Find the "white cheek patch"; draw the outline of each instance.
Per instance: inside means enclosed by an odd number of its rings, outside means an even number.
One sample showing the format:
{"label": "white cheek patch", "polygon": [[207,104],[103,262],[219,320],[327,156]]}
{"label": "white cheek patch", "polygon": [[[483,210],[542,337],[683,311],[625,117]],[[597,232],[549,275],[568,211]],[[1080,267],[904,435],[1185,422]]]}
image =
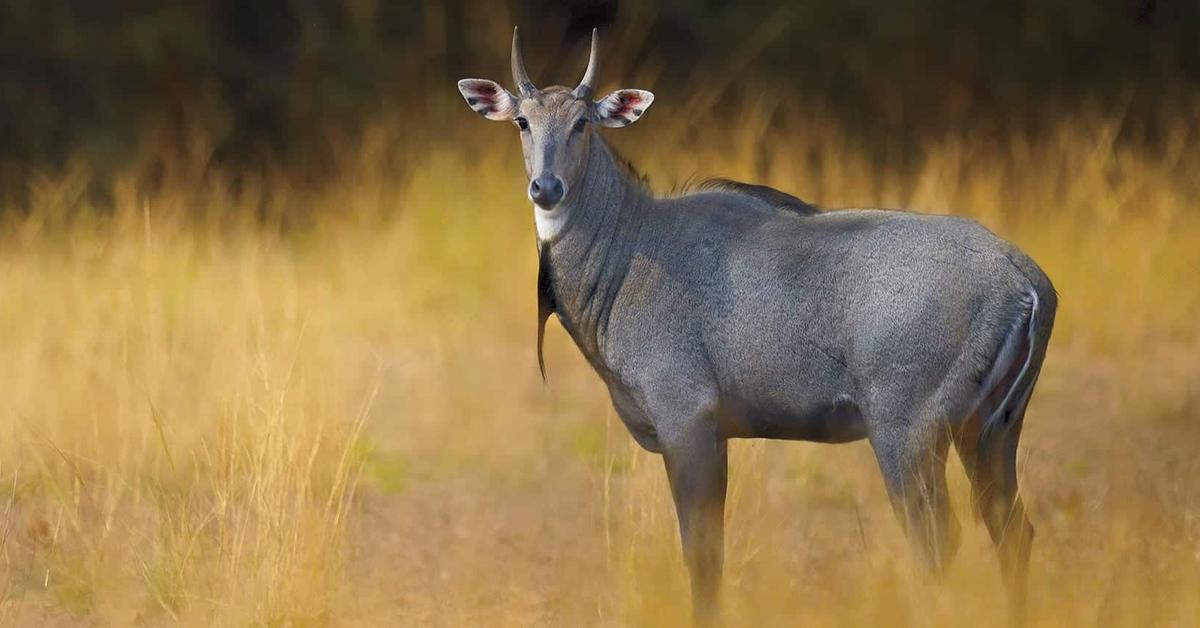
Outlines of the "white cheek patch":
{"label": "white cheek patch", "polygon": [[478,113],[492,120],[509,120],[515,116],[517,108],[517,99],[505,89],[493,81],[484,79],[462,79],[458,84],[461,93],[471,108]]}
{"label": "white cheek patch", "polygon": [[634,89],[622,89],[611,93],[596,103],[597,123],[607,127],[620,127],[627,126],[637,120],[653,102],[655,96],[649,91]]}

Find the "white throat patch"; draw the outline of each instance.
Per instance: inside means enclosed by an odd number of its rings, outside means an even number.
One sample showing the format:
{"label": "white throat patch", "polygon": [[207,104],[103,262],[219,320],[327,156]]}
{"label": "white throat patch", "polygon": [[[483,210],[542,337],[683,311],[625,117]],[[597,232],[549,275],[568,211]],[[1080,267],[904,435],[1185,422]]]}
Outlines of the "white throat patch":
{"label": "white throat patch", "polygon": [[536,205],[533,205],[535,225],[539,241],[544,242],[551,241],[557,238],[566,224],[566,210],[560,206],[552,210],[544,210]]}

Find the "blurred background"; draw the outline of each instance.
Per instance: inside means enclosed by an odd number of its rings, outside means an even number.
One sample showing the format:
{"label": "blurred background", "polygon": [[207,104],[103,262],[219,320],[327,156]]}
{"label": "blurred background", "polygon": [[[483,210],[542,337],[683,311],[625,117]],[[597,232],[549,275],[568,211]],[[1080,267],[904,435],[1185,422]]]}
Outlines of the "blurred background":
{"label": "blurred background", "polygon": [[1196,120],[1193,91],[1200,78],[1200,4],[1186,0],[1057,0],[1038,2],[907,0],[896,2],[719,2],[584,0],[525,2],[318,0],[210,1],[6,0],[0,21],[0,137],[3,192],[17,194],[30,170],[63,168],[72,158],[106,175],[143,155],[148,141],[168,159],[198,134],[211,144],[209,166],[245,172],[277,167],[304,179],[329,177],[337,152],[330,143],[358,137],[382,119],[399,126],[395,152],[447,138],[461,123],[461,111],[451,108],[456,78],[483,74],[510,84],[506,54],[512,25],[523,24],[533,78],[543,84],[577,81],[591,28],[603,29],[605,82],[640,81],[680,116],[697,118],[769,93],[794,107],[821,107],[843,128],[875,145],[905,150],[913,139],[968,125],[978,133],[1043,128],[1087,105],[1122,113],[1122,138],[1156,141],[1165,133],[1163,111]]}
{"label": "blurred background", "polygon": [[[1025,424],[1018,464],[1024,501],[1037,530],[1031,574],[1031,626],[1200,626],[1200,614],[1200,118],[1200,4],[1191,0],[609,1],[147,0],[0,0],[0,626],[688,625],[687,585],[661,460],[637,448],[613,412],[604,388],[556,322],[547,326],[547,384],[534,359],[536,254],[518,138],[512,126],[484,121],[464,104],[455,81],[474,76],[508,84],[512,26],[521,26],[527,67],[539,85],[579,81],[591,28],[601,31],[600,92],[626,86],[654,91],[655,104],[636,126],[602,132],[665,195],[711,175],[770,185],[825,207],[891,207],[971,217],[1031,254],[1061,292],[1054,336]],[[988,536],[973,516],[960,463],[947,466],[964,545],[942,586],[929,586],[914,569],[868,445],[733,442],[725,602],[730,626],[1009,626]]]}

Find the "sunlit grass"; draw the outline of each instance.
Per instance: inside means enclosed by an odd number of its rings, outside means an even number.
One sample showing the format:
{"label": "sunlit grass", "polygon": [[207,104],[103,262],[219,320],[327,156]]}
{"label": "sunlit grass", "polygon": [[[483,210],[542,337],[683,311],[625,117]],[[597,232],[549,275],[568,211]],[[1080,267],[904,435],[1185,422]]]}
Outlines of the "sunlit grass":
{"label": "sunlit grass", "polygon": [[[542,386],[534,361],[534,243],[515,138],[504,125],[488,126],[462,111],[471,128],[395,155],[387,126],[341,151],[343,175],[320,194],[265,180],[234,186],[181,162],[158,191],[145,192],[137,169],[112,183],[115,210],[90,207],[82,171],[34,182],[32,212],[7,216],[0,238],[0,503],[0,611],[10,623],[270,625],[669,624],[687,620],[687,591],[661,462],[633,446],[595,379],[557,326],[548,337],[549,386]],[[711,123],[703,136],[653,114],[618,141],[662,191],[693,176],[723,175],[771,184],[825,206],[888,206],[971,215],[1021,246],[1043,265],[1063,296],[1055,337],[1027,427],[1021,464],[1027,501],[1039,532],[1034,559],[1032,618],[1037,625],[1187,625],[1200,621],[1200,558],[1199,425],[1200,214],[1195,206],[1199,137],[1166,138],[1159,149],[1131,149],[1112,141],[1122,119],[1085,115],[1044,136],[975,137],[965,131],[882,160],[825,116],[764,101],[745,105],[735,129]],[[733,451],[726,600],[731,622],[748,625],[1004,624],[1003,601],[985,533],[966,510],[966,487],[955,464],[949,469],[966,545],[942,589],[927,589],[913,571],[866,447],[737,442]]]}

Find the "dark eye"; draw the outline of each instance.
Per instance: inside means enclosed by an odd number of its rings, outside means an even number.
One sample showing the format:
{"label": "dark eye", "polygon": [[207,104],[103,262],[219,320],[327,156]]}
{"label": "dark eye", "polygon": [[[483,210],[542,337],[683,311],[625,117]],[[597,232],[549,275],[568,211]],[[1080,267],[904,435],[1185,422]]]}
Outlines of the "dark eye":
{"label": "dark eye", "polygon": [[583,131],[586,125],[587,121],[585,118],[581,118],[576,121],[572,129],[576,133]]}
{"label": "dark eye", "polygon": [[528,122],[524,117],[516,117],[515,121],[517,125],[523,132],[529,129]]}

